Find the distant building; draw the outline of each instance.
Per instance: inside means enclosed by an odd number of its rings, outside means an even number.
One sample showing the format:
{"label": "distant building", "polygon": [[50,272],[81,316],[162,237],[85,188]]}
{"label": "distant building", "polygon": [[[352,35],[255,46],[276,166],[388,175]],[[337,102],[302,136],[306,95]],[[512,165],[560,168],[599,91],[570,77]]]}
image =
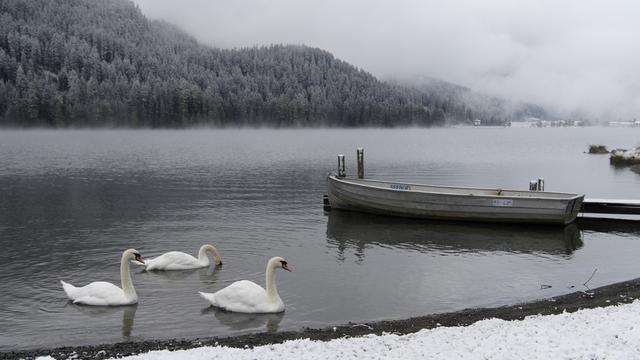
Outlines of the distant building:
{"label": "distant building", "polygon": [[531,123],[526,121],[512,121],[510,124],[511,127],[518,128],[528,128],[533,127],[535,126]]}
{"label": "distant building", "polygon": [[520,121],[511,121],[511,127],[522,128],[541,127],[542,125],[542,120],[538,118],[534,117],[527,117]]}
{"label": "distant building", "polygon": [[608,122],[608,126],[615,127],[640,127],[640,120],[639,120],[635,118],[631,121],[612,121]]}
{"label": "distant building", "polygon": [[523,127],[527,128],[536,127],[561,127],[578,126],[582,126],[582,123],[580,121],[568,120],[558,119],[560,120],[546,120],[534,117],[528,117],[520,121],[512,121],[511,124],[512,127]]}

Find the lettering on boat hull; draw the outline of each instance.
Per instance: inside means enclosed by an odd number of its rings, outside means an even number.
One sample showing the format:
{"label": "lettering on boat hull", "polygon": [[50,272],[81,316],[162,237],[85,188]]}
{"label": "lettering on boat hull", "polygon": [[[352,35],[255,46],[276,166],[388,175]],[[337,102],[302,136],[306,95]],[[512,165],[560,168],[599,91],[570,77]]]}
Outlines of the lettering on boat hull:
{"label": "lettering on boat hull", "polygon": [[493,205],[491,206],[502,207],[512,207],[513,205],[513,200],[511,199],[493,199],[491,203]]}
{"label": "lettering on boat hull", "polygon": [[390,184],[390,188],[392,189],[399,190],[407,190],[405,191],[411,190],[411,186],[410,185],[402,184]]}

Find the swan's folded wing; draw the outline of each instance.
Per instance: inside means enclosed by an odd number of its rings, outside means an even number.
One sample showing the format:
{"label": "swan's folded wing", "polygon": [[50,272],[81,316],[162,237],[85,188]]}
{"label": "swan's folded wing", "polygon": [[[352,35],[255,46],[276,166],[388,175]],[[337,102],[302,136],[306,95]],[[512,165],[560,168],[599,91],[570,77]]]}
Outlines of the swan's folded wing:
{"label": "swan's folded wing", "polygon": [[267,299],[266,292],[262,287],[248,280],[241,280],[243,281],[238,281],[219,291],[214,294],[213,305],[217,306],[230,311],[249,313],[256,312],[257,308],[266,303]]}
{"label": "swan's folded wing", "polygon": [[171,256],[171,266],[177,269],[190,269],[198,266],[198,259],[189,254],[177,252]]}
{"label": "swan's folded wing", "polygon": [[197,267],[198,263],[196,258],[188,254],[181,252],[176,251],[172,251],[164,254],[154,259],[148,261],[147,270],[155,270],[153,269],[161,270],[178,270],[191,269]]}
{"label": "swan's folded wing", "polygon": [[73,301],[74,304],[93,305],[94,306],[101,306],[118,305],[109,303],[106,299],[97,297],[89,296],[84,296],[78,298],[74,300]]}
{"label": "swan's folded wing", "polygon": [[125,302],[125,297],[122,289],[115,285],[107,282],[100,281],[98,282],[94,282],[82,287],[76,287],[72,299],[76,303],[80,303],[90,305],[118,305]]}

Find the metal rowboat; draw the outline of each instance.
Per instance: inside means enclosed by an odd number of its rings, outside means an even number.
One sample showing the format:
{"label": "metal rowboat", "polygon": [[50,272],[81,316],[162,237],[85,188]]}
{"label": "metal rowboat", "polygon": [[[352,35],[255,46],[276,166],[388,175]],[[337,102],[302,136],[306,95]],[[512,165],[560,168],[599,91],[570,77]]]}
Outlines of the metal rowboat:
{"label": "metal rowboat", "polygon": [[563,225],[573,222],[580,211],[584,194],[532,191],[439,186],[349,178],[330,175],[328,179],[328,198],[331,208],[405,217],[435,219],[494,222],[553,224]]}

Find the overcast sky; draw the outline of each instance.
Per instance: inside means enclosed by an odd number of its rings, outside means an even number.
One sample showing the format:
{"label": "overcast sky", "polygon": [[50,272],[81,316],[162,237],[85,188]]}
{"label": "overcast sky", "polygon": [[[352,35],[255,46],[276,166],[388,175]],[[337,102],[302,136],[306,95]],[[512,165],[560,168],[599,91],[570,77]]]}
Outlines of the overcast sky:
{"label": "overcast sky", "polygon": [[640,1],[632,0],[387,0],[134,0],[145,14],[152,19],[164,19],[177,25],[205,44],[227,48],[269,44],[303,44],[328,50],[337,57],[372,73],[382,79],[424,75],[463,85],[503,97],[537,103],[568,114],[582,112],[608,120],[640,118]]}

